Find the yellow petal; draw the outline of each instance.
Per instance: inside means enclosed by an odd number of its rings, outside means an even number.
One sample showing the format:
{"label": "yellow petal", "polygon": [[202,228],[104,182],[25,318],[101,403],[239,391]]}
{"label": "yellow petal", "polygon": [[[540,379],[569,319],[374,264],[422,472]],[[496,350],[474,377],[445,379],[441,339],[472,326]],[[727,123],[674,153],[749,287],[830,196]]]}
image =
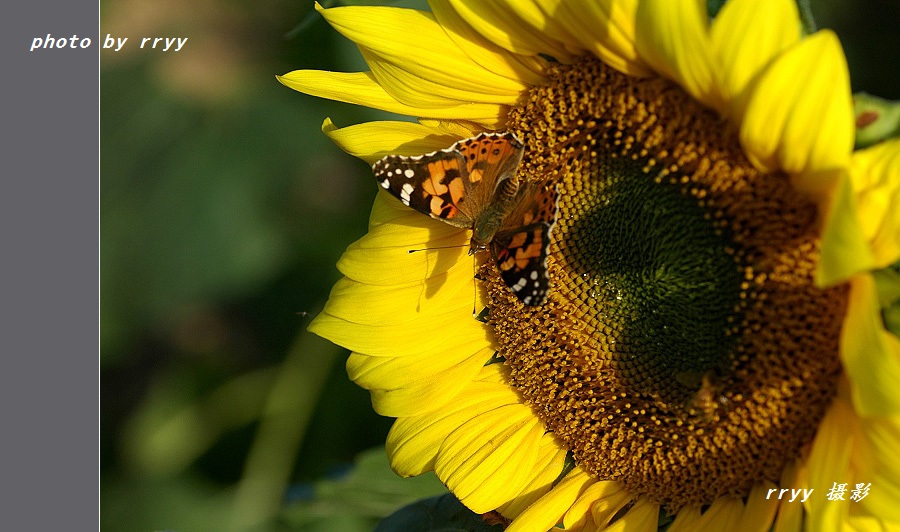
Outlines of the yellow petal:
{"label": "yellow petal", "polygon": [[498,511],[504,516],[511,519],[519,515],[529,506],[549,491],[562,472],[567,452],[557,440],[553,433],[545,433],[542,437],[534,467],[531,471],[525,473],[526,477],[531,479],[523,489],[520,495],[509,502],[498,507]]}
{"label": "yellow petal", "polygon": [[459,120],[454,121],[429,119],[422,118],[418,121],[424,126],[438,130],[445,134],[452,135],[455,139],[460,139],[473,137],[480,133],[486,131],[483,127],[471,122]]}
{"label": "yellow petal", "polygon": [[450,349],[440,352],[398,357],[375,357],[352,353],[347,362],[348,375],[357,385],[370,390],[374,408],[378,414],[391,417],[403,417],[418,416],[442,408],[456,397],[462,389],[471,382],[494,352],[493,348],[483,348],[466,352]]}
{"label": "yellow petal", "polygon": [[857,273],[867,271],[874,267],[875,261],[871,248],[864,235],[858,216],[851,184],[844,172],[838,172],[839,177],[828,199],[820,202],[825,210],[822,234],[821,254],[815,275],[816,283],[820,286],[829,286],[845,280]]}
{"label": "yellow petal", "polygon": [[[470,239],[470,233],[412,210],[385,192],[376,195],[369,232],[350,246],[338,262],[338,268],[345,276],[362,283],[385,286],[405,285],[415,283],[427,283],[423,297],[434,297],[435,293],[447,285],[449,278],[443,275],[452,269],[461,268],[473,272],[476,266],[474,258],[465,251]],[[456,246],[443,249],[429,249],[425,251],[409,253],[413,250],[440,246]]]}
{"label": "yellow petal", "polygon": [[633,499],[634,495],[630,493],[617,482],[604,481],[595,483],[587,488],[572,505],[563,518],[563,523],[566,529],[580,529],[588,524],[599,527],[605,526],[614,515]]}
{"label": "yellow petal", "polygon": [[512,11],[509,1],[471,2],[460,0],[448,0],[455,11],[476,31],[497,46],[517,54],[530,55],[546,54],[562,62],[571,62],[573,56],[564,44],[546,35],[541,31],[536,31]]}
{"label": "yellow petal", "polygon": [[832,32],[824,30],[802,41],[776,58],[760,76],[747,96],[747,103],[740,123],[740,140],[749,159],[763,171],[783,170],[791,174],[814,173],[848,166],[853,145],[854,121],[849,79],[846,61],[837,38]]}
{"label": "yellow petal", "polygon": [[475,63],[488,70],[521,82],[530,85],[540,84],[544,79],[543,74],[547,63],[537,58],[512,53],[493,44],[480,34],[470,25],[444,0],[429,0],[429,5],[435,18],[448,37]]}
{"label": "yellow petal", "polygon": [[403,103],[426,106],[431,102],[439,102],[438,107],[455,102],[513,103],[528,86],[519,80],[498,74],[474,62],[448,36],[430,13],[404,8],[358,6],[323,9],[317,7],[324,18],[340,33],[358,45],[379,82],[390,94]]}
{"label": "yellow petal", "polygon": [[[642,497],[627,513],[603,530],[611,532],[654,532],[658,529],[659,509],[660,507],[658,503],[654,503]],[[728,530],[726,527],[719,530]]]}
{"label": "yellow petal", "polygon": [[387,437],[386,448],[391,461],[391,466],[397,474],[405,477],[418,475],[434,469],[435,461],[441,446],[449,434],[479,414],[509,405],[521,405],[516,395],[504,381],[503,371],[499,364],[494,364],[481,369],[478,381],[468,384],[446,408],[423,415],[401,418],[394,423]]}
{"label": "yellow petal", "polygon": [[[423,361],[410,375],[402,375],[396,372],[391,373],[392,380],[384,379],[392,389],[371,388],[372,406],[378,414],[391,417],[403,417],[423,415],[444,407],[456,398],[462,389],[470,383],[493,353],[493,349],[483,349],[467,356],[460,362],[440,372],[436,372],[437,366]],[[368,359],[385,360],[389,366],[415,357],[402,357],[390,359],[380,359],[373,356]],[[422,357],[433,363],[434,358],[446,353],[434,353]],[[467,354],[450,352],[448,357],[458,358]],[[392,386],[402,378],[403,382],[400,387]],[[410,376],[416,376],[415,381]]]}
{"label": "yellow petal", "polygon": [[545,430],[540,422],[525,405],[519,403],[498,408],[473,417],[448,436],[441,447],[435,466],[435,472],[461,502],[476,513],[486,513],[517,497],[531,480],[523,473],[533,470],[538,456],[538,449],[541,437]]}
{"label": "yellow petal", "polygon": [[856,276],[851,282],[851,293],[841,338],[841,355],[851,386],[854,405],[861,415],[894,416],[900,414],[900,395],[896,386],[900,379],[900,339],[884,329],[880,313],[875,282],[869,274]]}
{"label": "yellow petal", "polygon": [[900,497],[900,462],[897,458],[897,449],[900,449],[900,417],[893,416],[888,418],[865,419],[862,423],[862,430],[866,437],[868,448],[863,451],[872,456],[870,467],[859,470],[858,482],[872,483],[872,488],[868,496],[858,503],[870,514],[888,520],[900,522],[900,506],[896,505]]}
{"label": "yellow petal", "polygon": [[678,511],[673,522],[668,529],[668,532],[689,532],[700,529],[700,524],[702,517],[698,507],[685,507]]}
{"label": "yellow petal", "polygon": [[[780,504],[778,510],[772,532],[799,532],[802,528],[806,510],[804,505],[794,504]],[[781,487],[787,486],[793,489],[809,489],[807,462],[803,459],[798,459],[788,464],[782,472],[779,484]]]}
{"label": "yellow petal", "polygon": [[740,521],[745,509],[740,499],[728,497],[718,497],[702,515],[696,523],[698,530],[721,530],[725,531],[738,529]]}
{"label": "yellow petal", "polygon": [[349,103],[400,114],[419,117],[467,120],[483,125],[490,129],[499,129],[505,121],[507,110],[505,106],[488,103],[457,102],[452,105],[420,107],[403,104],[390,95],[380,86],[371,72],[344,73],[310,70],[297,70],[276,78],[284,85],[300,92],[314,96]]}
{"label": "yellow petal", "polygon": [[772,531],[773,532],[800,532],[803,526],[804,514],[802,505],[793,505],[787,504],[780,506]]}
{"label": "yellow petal", "polygon": [[558,19],[556,15],[563,0],[514,0],[505,2],[506,7],[518,16],[521,21],[527,26],[530,33],[539,33],[559,43],[569,52],[573,55],[583,55],[585,50],[580,45],[578,41]]}
{"label": "yellow petal", "polygon": [[831,501],[820,495],[825,495],[834,485],[851,482],[853,478],[850,468],[850,462],[857,435],[854,430],[857,419],[850,406],[837,398],[832,403],[821,422],[812,446],[808,460],[809,476],[809,487],[815,490],[815,495],[808,499],[806,505],[807,526],[809,530],[826,530],[834,527],[826,525],[840,522],[842,514],[847,511],[847,501]]}
{"label": "yellow petal", "polygon": [[722,83],[732,108],[739,108],[746,88],[769,63],[783,51],[801,39],[801,26],[795,0],[732,0],[726,3],[714,19],[711,30],[712,43],[723,68]]}
{"label": "yellow petal", "polygon": [[334,286],[324,310],[329,314],[353,323],[376,326],[401,325],[416,319],[442,312],[449,308],[467,305],[471,308],[474,302],[475,293],[472,283],[472,271],[465,268],[456,268],[443,275],[443,288],[435,291],[432,297],[425,297],[427,285],[423,283],[414,283],[406,285],[373,285],[354,281],[345,277],[339,280]]}
{"label": "yellow petal", "polygon": [[322,127],[323,132],[344,151],[371,164],[388,154],[409,155],[418,155],[447,147],[461,138],[439,128],[410,122],[388,121],[379,121],[367,122],[338,129],[330,119],[326,119]]}
{"label": "yellow petal", "polygon": [[[400,325],[380,326],[361,325],[352,323],[324,312],[320,313],[309,326],[310,331],[348,349],[372,356],[383,356],[387,357],[408,356],[449,351],[460,352],[474,352],[490,344],[490,336],[487,327],[471,316],[471,304],[464,303],[441,314],[428,315]],[[434,331],[445,331],[442,335]]]}
{"label": "yellow petal", "polygon": [[576,467],[548,493],[536,501],[514,520],[506,530],[508,532],[525,532],[550,530],[558,523],[564,514],[578,498],[582,493],[597,481],[584,472],[580,468]]}
{"label": "yellow petal", "polygon": [[354,353],[347,360],[347,372],[351,379],[363,388],[388,390],[397,389],[416,384],[425,379],[450,380],[439,376],[446,372],[458,371],[460,367],[474,364],[471,359],[477,359],[480,363],[475,366],[475,370],[466,381],[474,380],[481,368],[491,357],[494,350],[486,345],[478,349],[466,352],[461,352],[448,349],[431,354],[415,355],[399,357],[380,357]]}
{"label": "yellow petal", "polygon": [[664,76],[675,81],[697,100],[722,113],[728,105],[719,80],[720,68],[714,55],[708,28],[708,18],[705,0],[646,0],[639,3],[637,14],[637,49],[641,56],[651,67]]}
{"label": "yellow petal", "polygon": [[608,2],[573,2],[565,0],[554,0],[552,13],[584,47],[592,52],[606,64],[626,74],[637,77],[646,77],[651,74],[651,70],[638,53],[635,41],[635,26],[638,0],[615,0]]}
{"label": "yellow petal", "polygon": [[361,53],[366,62],[371,68],[372,74],[385,91],[400,102],[412,106],[426,108],[443,108],[473,102],[485,104],[507,105],[515,104],[523,90],[517,91],[486,93],[477,93],[463,87],[462,83],[458,86],[446,84],[446,80],[424,77],[412,73],[408,65],[400,65],[365,48],[361,48]]}
{"label": "yellow petal", "polygon": [[872,249],[875,268],[883,268],[900,260],[900,139],[892,139],[853,154],[851,166],[851,180],[855,195],[856,211],[860,219],[862,230]]}
{"label": "yellow petal", "polygon": [[768,490],[776,487],[774,483],[764,481],[755,484],[749,495],[737,530],[740,532],[766,532],[770,530],[779,506],[779,500],[772,498],[767,498]]}

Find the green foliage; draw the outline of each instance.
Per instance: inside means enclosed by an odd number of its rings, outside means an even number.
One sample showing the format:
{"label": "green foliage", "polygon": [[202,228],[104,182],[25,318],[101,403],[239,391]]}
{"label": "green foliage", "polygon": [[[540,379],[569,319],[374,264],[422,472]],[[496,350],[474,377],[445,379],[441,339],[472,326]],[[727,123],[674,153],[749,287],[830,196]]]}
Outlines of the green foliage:
{"label": "green foliage", "polygon": [[482,532],[500,531],[505,528],[501,524],[490,525],[483,520],[481,516],[472,512],[450,494],[446,494],[416,502],[399,510],[379,523],[374,532]]}
{"label": "green foliage", "polygon": [[369,531],[381,519],[401,507],[423,497],[446,493],[446,489],[432,473],[407,479],[397,476],[390,468],[383,447],[362,453],[350,470],[333,478],[318,481],[312,484],[309,496],[301,497],[288,505],[282,514],[282,520],[294,530],[312,530]]}

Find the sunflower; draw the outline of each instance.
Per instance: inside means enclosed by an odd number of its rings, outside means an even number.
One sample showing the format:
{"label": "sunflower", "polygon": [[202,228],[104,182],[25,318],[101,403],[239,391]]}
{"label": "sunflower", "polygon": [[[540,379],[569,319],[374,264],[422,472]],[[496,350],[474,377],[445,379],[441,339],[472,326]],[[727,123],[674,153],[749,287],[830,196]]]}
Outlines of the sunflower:
{"label": "sunflower", "polygon": [[[350,246],[337,265],[343,275],[310,330],[352,351],[346,366],[353,381],[370,390],[377,413],[397,418],[386,443],[392,466],[403,477],[432,471],[475,513],[498,515],[514,530],[617,530],[696,529],[796,530],[879,529],[900,524],[900,391],[900,341],[883,324],[877,275],[900,260],[900,142],[890,141],[853,153],[854,123],[848,69],[837,36],[826,30],[806,36],[791,0],[729,0],[711,22],[702,0],[432,0],[430,12],[389,7],[316,8],[336,30],[357,44],[371,71],[346,73],[299,70],[278,79],[303,93],[415,117],[418,121],[377,121],[339,128],[327,119],[322,130],[347,152],[372,164],[388,154],[421,155],[487,131],[510,131],[525,145],[517,178],[556,185],[559,209],[546,260],[552,288],[545,304],[526,307],[508,290],[492,261],[477,254],[477,275],[463,249],[471,234],[424,216],[382,192],[375,201],[368,234]],[[472,314],[473,298],[487,311]]]}

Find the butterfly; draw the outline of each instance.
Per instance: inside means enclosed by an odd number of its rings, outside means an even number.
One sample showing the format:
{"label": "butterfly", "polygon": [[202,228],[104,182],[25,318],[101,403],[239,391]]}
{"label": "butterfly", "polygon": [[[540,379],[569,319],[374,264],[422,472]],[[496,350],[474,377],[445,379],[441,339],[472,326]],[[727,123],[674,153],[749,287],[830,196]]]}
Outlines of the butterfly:
{"label": "butterfly", "polygon": [[557,187],[518,178],[516,173],[524,153],[524,145],[513,133],[500,133],[482,133],[474,137],[462,140],[445,149],[418,156],[389,155],[373,164],[373,171],[380,185],[405,205],[419,212],[452,225],[472,231],[469,254],[489,249],[504,282],[525,306],[543,305],[548,293],[550,284],[547,268],[547,256],[551,233],[556,221],[558,197]]}

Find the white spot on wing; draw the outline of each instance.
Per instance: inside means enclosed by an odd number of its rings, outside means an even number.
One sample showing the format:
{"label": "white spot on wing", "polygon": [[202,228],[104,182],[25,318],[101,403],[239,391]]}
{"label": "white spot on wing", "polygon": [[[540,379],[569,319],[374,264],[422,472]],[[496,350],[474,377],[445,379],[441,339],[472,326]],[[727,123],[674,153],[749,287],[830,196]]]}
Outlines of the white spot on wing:
{"label": "white spot on wing", "polygon": [[410,205],[410,196],[414,189],[413,185],[409,183],[405,183],[402,187],[400,193],[400,198],[403,203],[408,206]]}
{"label": "white spot on wing", "polygon": [[526,281],[524,278],[520,278],[516,283],[510,287],[514,292],[518,292],[522,290],[526,285]]}

